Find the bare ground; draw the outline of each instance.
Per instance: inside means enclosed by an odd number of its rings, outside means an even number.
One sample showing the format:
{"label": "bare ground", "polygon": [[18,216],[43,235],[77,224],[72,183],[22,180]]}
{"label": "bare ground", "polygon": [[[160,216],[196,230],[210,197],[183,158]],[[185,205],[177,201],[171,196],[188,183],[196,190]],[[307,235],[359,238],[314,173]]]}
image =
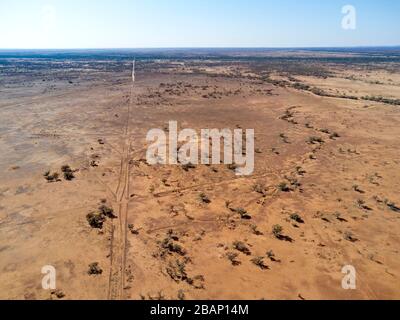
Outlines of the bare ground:
{"label": "bare ground", "polygon": [[[262,73],[242,64],[191,62],[186,64],[142,64],[134,87],[124,69],[111,71],[89,70],[88,76],[69,82],[51,75],[46,82],[37,76],[22,79],[17,75],[2,83],[0,105],[0,299],[209,299],[399,299],[400,273],[399,237],[400,231],[399,164],[400,108],[395,105],[319,95],[266,81]],[[145,136],[151,128],[165,128],[170,120],[178,121],[180,128],[254,128],[256,133],[256,163],[254,175],[239,178],[225,165],[197,165],[193,168],[178,166],[149,166],[145,160],[146,145]],[[399,98],[400,90],[395,75],[390,82],[385,70],[378,72],[379,84],[348,80],[347,69],[328,67],[336,75],[323,79],[308,75],[298,76],[302,82],[333,91],[362,91],[359,96],[372,91]],[[57,287],[65,297],[43,290],[41,267],[52,264],[57,270]],[[102,229],[91,228],[87,220],[88,213],[98,212],[101,205],[114,209],[115,217],[106,217]],[[357,271],[357,290],[342,290],[342,269],[344,265],[354,265]],[[72,168],[75,179],[67,181],[60,170],[64,164]],[[47,171],[60,173],[60,181],[49,183],[43,175]],[[89,265],[96,261],[102,274],[88,274]],[[279,237],[272,233],[276,224],[284,229]],[[354,69],[352,74],[362,78],[361,71]],[[202,201],[200,195],[208,197],[209,203]],[[243,210],[250,216],[243,220]],[[284,182],[289,190],[281,190]]]}

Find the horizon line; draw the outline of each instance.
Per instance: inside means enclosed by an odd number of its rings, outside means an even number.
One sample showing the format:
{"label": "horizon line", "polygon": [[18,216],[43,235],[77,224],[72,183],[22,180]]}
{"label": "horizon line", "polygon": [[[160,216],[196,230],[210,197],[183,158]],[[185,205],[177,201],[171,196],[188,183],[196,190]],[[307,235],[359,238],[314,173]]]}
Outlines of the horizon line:
{"label": "horizon line", "polygon": [[182,46],[174,47],[97,47],[87,48],[83,47],[59,48],[0,48],[0,51],[21,50],[141,50],[176,49],[345,49],[368,48],[400,48],[400,44],[396,45],[365,45],[343,46],[273,46],[269,47],[263,46],[242,46],[244,47],[236,46],[231,46],[209,47],[205,46],[189,47],[180,47]]}

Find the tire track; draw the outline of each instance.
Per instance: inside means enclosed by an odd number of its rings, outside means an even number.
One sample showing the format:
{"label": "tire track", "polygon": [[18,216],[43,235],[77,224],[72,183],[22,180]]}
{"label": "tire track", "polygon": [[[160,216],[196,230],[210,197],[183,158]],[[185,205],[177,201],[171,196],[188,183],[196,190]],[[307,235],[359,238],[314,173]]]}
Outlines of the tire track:
{"label": "tire track", "polygon": [[130,176],[130,165],[131,153],[130,128],[131,106],[133,99],[133,84],[131,90],[131,97],[127,107],[127,120],[124,133],[124,145],[120,165],[120,169],[117,188],[115,193],[118,206],[117,221],[112,221],[111,237],[110,260],[109,290],[108,295],[109,300],[124,300],[125,277],[127,254],[127,233],[128,225],[127,221],[129,204]]}

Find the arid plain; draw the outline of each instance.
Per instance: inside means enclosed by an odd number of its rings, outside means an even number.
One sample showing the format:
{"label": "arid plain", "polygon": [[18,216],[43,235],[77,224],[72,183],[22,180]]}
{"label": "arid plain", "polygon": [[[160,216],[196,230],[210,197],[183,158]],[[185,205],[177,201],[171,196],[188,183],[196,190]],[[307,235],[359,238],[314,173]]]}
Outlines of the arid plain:
{"label": "arid plain", "polygon": [[[1,52],[0,57],[0,299],[395,299],[400,299],[400,51],[378,50],[374,51],[308,50],[234,50],[113,52],[23,53]],[[146,133],[153,128],[167,129],[169,121],[177,121],[180,129],[255,129],[255,172],[249,176],[237,177],[231,165],[149,165],[146,161]],[[57,272],[57,290],[43,290],[41,268],[47,265],[54,266]],[[343,290],[342,267],[353,265],[357,272],[357,290]],[[136,60],[136,81],[132,85],[131,70],[134,56]]]}

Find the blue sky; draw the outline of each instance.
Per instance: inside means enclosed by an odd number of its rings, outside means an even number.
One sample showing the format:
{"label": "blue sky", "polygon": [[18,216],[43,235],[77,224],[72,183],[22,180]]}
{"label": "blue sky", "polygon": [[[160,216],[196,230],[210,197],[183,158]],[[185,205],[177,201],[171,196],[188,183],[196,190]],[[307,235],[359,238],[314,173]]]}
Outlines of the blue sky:
{"label": "blue sky", "polygon": [[[293,47],[326,46],[367,46],[400,45],[400,1],[395,0],[199,0],[0,0],[0,48],[127,48],[172,47]],[[356,30],[343,30],[341,22],[343,17],[342,10],[343,5],[354,5],[357,15]]]}

